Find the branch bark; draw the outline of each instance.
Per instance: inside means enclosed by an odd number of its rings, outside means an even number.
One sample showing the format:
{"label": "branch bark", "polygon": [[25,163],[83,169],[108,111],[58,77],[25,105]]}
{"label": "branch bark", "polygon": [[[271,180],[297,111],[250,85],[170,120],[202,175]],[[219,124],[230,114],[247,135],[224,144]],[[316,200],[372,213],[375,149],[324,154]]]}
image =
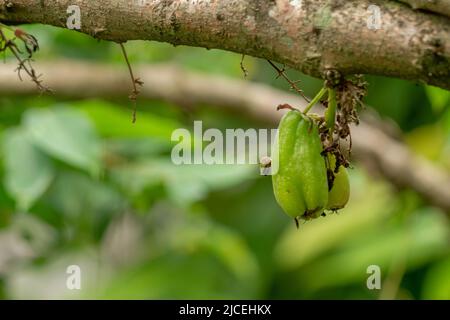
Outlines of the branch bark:
{"label": "branch bark", "polygon": [[[442,16],[415,11],[400,3],[386,0],[303,0],[299,1],[285,0],[218,0],[214,1],[174,0],[144,0],[140,1],[110,0],[87,1],[79,0],[0,0],[0,22],[9,24],[36,23],[65,27],[68,15],[66,11],[69,5],[78,5],[81,10],[82,32],[97,38],[119,42],[138,39],[168,42],[177,45],[184,45],[223,49],[280,62],[312,76],[321,77],[326,70],[335,69],[344,74],[365,73],[403,78],[450,89],[450,19]],[[373,5],[380,7],[380,29],[372,30],[368,24],[374,16]]]}
{"label": "branch bark", "polygon": [[[162,64],[147,66],[135,66],[145,84],[141,91],[141,98],[159,99],[179,104],[217,106],[240,114],[244,114],[275,127],[283,113],[276,110],[276,106],[282,103],[287,103],[302,109],[307,105],[300,96],[274,89],[266,85],[253,83],[246,81],[210,75],[203,75],[186,71],[172,64]],[[376,120],[362,121],[361,125],[352,129],[354,155],[364,164],[368,164],[371,171],[374,167],[397,187],[408,187],[413,189],[430,203],[450,213],[450,174],[428,161],[417,156],[398,140],[393,138],[385,127],[379,125]],[[36,69],[43,74],[45,82],[59,95],[72,98],[102,97],[107,98],[123,98],[129,91],[129,76],[125,67],[121,70],[102,65],[71,61],[56,62],[36,64]],[[14,71],[16,65],[12,63],[0,66],[0,95],[36,95],[36,89],[32,81],[20,82]],[[70,74],[70,81],[66,80]]]}
{"label": "branch bark", "polygon": [[450,1],[446,0],[400,0],[398,1],[403,2],[410,5],[413,9],[421,9],[426,10],[450,17]]}

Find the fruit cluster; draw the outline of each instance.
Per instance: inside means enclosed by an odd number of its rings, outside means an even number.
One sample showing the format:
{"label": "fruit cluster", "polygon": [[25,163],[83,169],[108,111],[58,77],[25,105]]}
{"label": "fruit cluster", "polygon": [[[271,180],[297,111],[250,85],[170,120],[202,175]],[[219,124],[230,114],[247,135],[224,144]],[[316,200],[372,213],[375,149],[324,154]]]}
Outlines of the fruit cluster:
{"label": "fruit cluster", "polygon": [[[348,203],[350,187],[346,168],[341,165],[337,167],[334,155],[329,154],[323,157],[323,149],[318,127],[314,120],[296,110],[291,110],[284,116],[279,125],[278,137],[275,147],[279,151],[273,155],[278,164],[278,172],[272,176],[274,193],[277,201],[284,211],[290,216],[296,219],[310,220],[318,217],[323,214],[325,210],[335,211],[344,207]],[[334,179],[328,179],[330,170],[334,175]]]}
{"label": "fruit cluster", "polygon": [[[328,212],[335,212],[345,207],[349,200],[350,192],[350,186],[347,168],[349,164],[340,149],[340,139],[350,138],[349,123],[358,123],[356,107],[361,104],[361,100],[364,94],[365,84],[357,79],[357,81],[340,81],[338,85],[328,83],[311,102],[307,108],[302,112],[288,105],[280,105],[278,109],[291,109],[281,120],[278,130],[278,137],[274,146],[273,159],[278,165],[278,170],[272,177],[274,194],[277,201],[282,208],[289,216],[293,217],[298,225],[299,220],[310,220],[324,215]],[[323,117],[313,114],[307,114],[313,105],[321,100],[327,93],[328,99],[323,103],[327,109]]]}

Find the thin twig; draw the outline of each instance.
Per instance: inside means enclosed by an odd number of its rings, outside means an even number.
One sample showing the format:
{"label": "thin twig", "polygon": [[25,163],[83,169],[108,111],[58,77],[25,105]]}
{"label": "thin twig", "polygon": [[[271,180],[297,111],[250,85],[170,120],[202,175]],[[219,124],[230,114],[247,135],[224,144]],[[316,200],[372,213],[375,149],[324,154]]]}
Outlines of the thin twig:
{"label": "thin twig", "polygon": [[244,75],[244,78],[247,78],[249,73],[244,64],[245,54],[243,54],[241,59],[240,66],[241,69]]}
{"label": "thin twig", "polygon": [[270,65],[278,72],[278,77],[282,77],[290,84],[291,88],[299,94],[308,102],[310,102],[310,101],[306,96],[303,91],[299,88],[298,87],[295,82],[289,79],[285,72],[284,68],[282,69],[281,69],[275,65],[272,61],[268,60],[267,60]]}
{"label": "thin twig", "polygon": [[[0,40],[4,42],[4,47],[0,49],[0,51],[6,51],[7,48],[14,55],[18,62],[18,66],[16,70],[19,78],[22,82],[22,78],[20,73],[23,69],[39,89],[42,92],[47,92],[52,93],[51,89],[47,87],[42,84],[42,80],[38,79],[42,76],[41,75],[37,76],[35,71],[31,64],[31,57],[33,52],[29,52],[29,57],[23,60],[20,55],[21,52],[14,41],[15,40],[8,39],[0,28]],[[4,26],[3,23],[0,27],[5,27]],[[8,27],[9,30],[13,30],[12,29]],[[34,41],[36,39],[33,37]],[[25,39],[20,39],[23,41]]]}
{"label": "thin twig", "polygon": [[133,115],[132,122],[134,123],[136,122],[137,104],[137,96],[138,96],[140,92],[138,88],[138,86],[142,86],[143,84],[143,80],[142,82],[139,78],[135,78],[134,75],[131,65],[129,61],[127,53],[123,43],[119,43],[127,65],[132,82],[133,86],[133,90],[130,96],[129,97],[131,101],[132,101],[134,105],[133,110]]}

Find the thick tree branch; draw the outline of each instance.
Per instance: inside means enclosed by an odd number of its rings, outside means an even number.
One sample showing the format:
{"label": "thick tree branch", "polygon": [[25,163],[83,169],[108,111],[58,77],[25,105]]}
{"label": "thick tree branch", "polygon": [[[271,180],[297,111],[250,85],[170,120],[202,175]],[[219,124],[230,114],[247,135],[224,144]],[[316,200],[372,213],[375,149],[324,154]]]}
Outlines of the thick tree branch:
{"label": "thick tree branch", "polygon": [[428,161],[415,155],[402,143],[394,140],[383,131],[375,127],[365,125],[352,128],[352,137],[357,141],[354,145],[355,155],[360,158],[364,158],[369,161],[373,162],[374,167],[387,177],[391,183],[400,187],[410,187],[420,194],[431,203],[442,208],[450,214],[449,200],[450,192],[450,175],[445,171],[433,165]]}
{"label": "thick tree branch", "polygon": [[417,9],[421,9],[426,10],[450,17],[450,1],[446,0],[398,0],[400,1],[409,4],[412,8]]}
{"label": "thick tree branch", "polygon": [[[141,98],[160,99],[180,104],[217,106],[242,114],[246,114],[256,119],[273,125],[277,124],[282,114],[276,110],[276,106],[282,103],[287,103],[303,109],[307,104],[300,96],[274,89],[268,86],[235,79],[228,79],[220,76],[202,75],[180,69],[174,65],[153,65],[149,66],[135,66],[145,84],[141,91]],[[415,155],[403,144],[388,134],[389,130],[379,125],[376,120],[362,122],[360,126],[353,128],[353,144],[355,156],[372,169],[374,168],[397,186],[412,188],[434,205],[450,213],[450,176],[446,171]],[[36,65],[37,69],[44,74],[44,81],[59,95],[74,98],[102,97],[107,98],[123,98],[129,90],[129,76],[125,67],[120,70],[101,65],[70,61],[62,61]],[[14,72],[15,64],[0,65],[0,95],[36,95],[36,89],[32,81],[20,82]],[[66,80],[70,74],[70,81]]]}
{"label": "thick tree branch", "polygon": [[[96,1],[66,0],[0,0],[0,22],[12,24],[27,23],[41,23],[62,27],[66,26],[68,5],[78,5],[81,9],[81,31],[97,38],[120,42],[137,39],[162,41],[171,43],[228,50],[280,62],[312,76],[321,77],[326,69],[335,69],[344,74],[366,73],[396,77],[418,81],[450,89],[450,18],[416,11],[400,3],[386,0],[360,0],[356,1],[338,0],[233,0],[198,1],[190,0],[100,0]],[[377,19],[373,4],[380,8],[380,29],[371,29]]]}

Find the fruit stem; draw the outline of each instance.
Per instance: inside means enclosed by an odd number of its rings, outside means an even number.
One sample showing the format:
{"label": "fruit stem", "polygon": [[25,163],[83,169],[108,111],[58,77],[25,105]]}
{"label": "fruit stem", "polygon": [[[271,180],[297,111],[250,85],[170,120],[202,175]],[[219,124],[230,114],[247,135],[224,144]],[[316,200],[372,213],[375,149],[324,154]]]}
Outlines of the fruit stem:
{"label": "fruit stem", "polygon": [[11,31],[13,31],[15,30],[11,27],[2,23],[0,23],[0,27],[2,27]]}
{"label": "fruit stem", "polygon": [[316,103],[320,101],[320,100],[324,95],[327,91],[327,89],[326,88],[322,88],[319,92],[308,105],[304,110],[303,113],[304,114],[306,115],[312,108]]}
{"label": "fruit stem", "polygon": [[335,126],[336,110],[337,106],[336,97],[336,93],[335,89],[329,88],[328,91],[328,105],[326,113],[326,124],[331,136],[333,134]]}

